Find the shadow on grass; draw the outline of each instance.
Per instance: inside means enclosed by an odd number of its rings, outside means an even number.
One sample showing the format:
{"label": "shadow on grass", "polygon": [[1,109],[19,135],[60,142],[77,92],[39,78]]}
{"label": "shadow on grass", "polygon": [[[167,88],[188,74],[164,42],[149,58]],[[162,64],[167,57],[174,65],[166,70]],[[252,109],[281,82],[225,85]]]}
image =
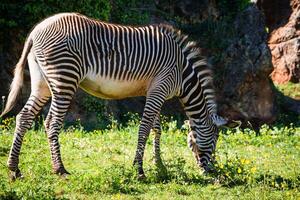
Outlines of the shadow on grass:
{"label": "shadow on grass", "polygon": [[83,175],[79,177],[78,182],[81,182],[78,186],[80,191],[86,194],[92,194],[95,192],[99,192],[107,194],[116,194],[120,193],[124,194],[137,195],[141,194],[145,192],[143,188],[139,187],[140,182],[137,180],[136,171],[132,168],[126,168],[122,165],[115,164],[109,167],[99,169],[97,175],[87,177]]}
{"label": "shadow on grass", "polygon": [[0,199],[3,200],[18,200],[22,198],[18,196],[15,191],[8,191],[5,193],[0,193]]}
{"label": "shadow on grass", "polygon": [[[167,184],[168,183],[174,183],[180,185],[188,185],[192,184],[207,185],[211,182],[200,174],[196,175],[198,173],[193,173],[189,170],[185,171],[183,168],[186,163],[181,159],[177,159],[173,162],[168,164],[166,167],[169,171],[165,171],[164,170],[165,174],[158,174],[161,172],[160,169],[154,167],[147,170],[146,174],[147,178],[143,180],[138,180],[137,173],[135,167],[127,168],[122,165],[117,164],[104,168],[100,169],[96,176],[92,176],[87,177],[84,175],[81,176],[76,180],[81,183],[78,186],[77,190],[87,194],[93,194],[94,192],[98,192],[111,195],[120,193],[130,195],[137,196],[149,192],[149,186],[159,183]],[[177,188],[176,193],[184,195],[188,195],[188,193],[185,189]]]}
{"label": "shadow on grass", "polygon": [[10,150],[10,148],[6,147],[0,147],[0,156],[7,156]]}
{"label": "shadow on grass", "polygon": [[145,183],[149,184],[154,183],[164,183],[164,184],[172,182],[181,185],[188,185],[195,184],[204,186],[212,183],[213,182],[213,178],[209,176],[206,176],[201,173],[201,169],[199,167],[199,170],[193,172],[191,168],[190,170],[186,165],[186,162],[184,158],[180,157],[177,157],[179,158],[168,160],[166,160],[165,163],[164,167],[158,167],[156,166],[150,169],[147,174],[151,175],[145,180]]}
{"label": "shadow on grass", "polygon": [[299,99],[295,99],[291,97],[285,95],[284,93],[274,86],[273,87],[273,91],[275,92],[277,103],[278,108],[277,112],[278,114],[277,119],[275,123],[277,126],[282,127],[289,126],[290,124],[294,124],[294,126],[299,127],[300,125],[300,101]]}
{"label": "shadow on grass", "polygon": [[281,190],[284,189],[291,189],[300,188],[300,175],[299,175],[294,179],[289,178],[285,178],[279,175],[269,174],[263,174],[256,178],[256,182],[265,184],[269,186],[270,187]]}
{"label": "shadow on grass", "polygon": [[[269,187],[282,190],[283,189],[291,189],[300,188],[300,174],[292,178],[286,178],[279,175],[273,174],[251,174],[246,172],[241,173],[237,173],[235,169],[228,168],[227,170],[220,172],[220,171],[207,174],[202,174],[200,169],[197,171],[193,171],[186,167],[186,161],[182,158],[178,158],[174,160],[168,160],[166,166],[167,171],[163,175],[158,167],[149,172],[156,175],[152,176],[145,182],[149,184],[154,183],[167,183],[172,182],[181,185],[190,185],[195,184],[205,186],[212,184],[218,184],[223,187],[227,187],[228,188],[238,186],[246,186],[259,184],[263,184]],[[237,168],[236,166],[233,167]]]}

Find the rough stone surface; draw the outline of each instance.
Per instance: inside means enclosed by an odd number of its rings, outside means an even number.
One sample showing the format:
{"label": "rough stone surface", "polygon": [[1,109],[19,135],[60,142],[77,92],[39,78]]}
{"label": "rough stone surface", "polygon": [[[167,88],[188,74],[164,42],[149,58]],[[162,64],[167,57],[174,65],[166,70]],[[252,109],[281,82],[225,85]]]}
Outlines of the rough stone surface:
{"label": "rough stone surface", "polygon": [[272,70],[271,56],[270,51],[266,43],[267,35],[264,24],[264,17],[255,5],[249,7],[238,15],[235,21],[235,27],[236,37],[226,51],[223,59],[224,69],[224,84],[219,97],[220,105],[220,112],[232,119],[239,119],[249,121],[256,126],[265,123],[271,123],[275,118],[275,112],[274,95],[271,88],[271,84],[268,77]]}
{"label": "rough stone surface", "polygon": [[[262,9],[263,9],[267,19],[267,25],[270,29],[270,33],[268,43],[271,50],[272,55],[272,59],[274,70],[271,75],[274,82],[280,84],[290,82],[300,82],[300,0],[293,0],[289,1],[285,0],[276,0],[271,2],[267,1],[262,1],[261,4]],[[279,5],[282,7],[274,7],[274,5]],[[278,13],[281,14],[281,19]],[[272,9],[271,11],[270,6]]]}

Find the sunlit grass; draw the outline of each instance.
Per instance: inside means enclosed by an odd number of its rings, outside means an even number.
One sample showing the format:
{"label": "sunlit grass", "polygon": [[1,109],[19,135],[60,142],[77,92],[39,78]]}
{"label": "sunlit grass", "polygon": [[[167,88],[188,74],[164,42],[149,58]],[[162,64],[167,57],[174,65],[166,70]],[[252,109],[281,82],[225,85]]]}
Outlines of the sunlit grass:
{"label": "sunlit grass", "polygon": [[276,85],[276,88],[284,94],[284,95],[292,97],[292,98],[300,100],[300,83],[290,83],[290,82],[286,84],[280,84]]}
{"label": "sunlit grass", "polygon": [[187,130],[181,129],[175,129],[174,122],[169,124],[168,132],[163,132],[161,145],[163,160],[168,170],[167,174],[161,174],[152,161],[152,135],[148,142],[145,157],[144,166],[147,177],[145,181],[137,181],[136,172],[132,165],[137,139],[137,124],[132,124],[128,127],[103,131],[97,130],[90,132],[84,131],[81,127],[69,128],[61,133],[60,137],[63,159],[66,167],[72,175],[64,179],[52,174],[49,149],[46,136],[43,130],[37,131],[30,130],[26,135],[20,158],[20,167],[24,175],[24,179],[13,182],[9,181],[6,162],[13,135],[12,123],[1,127],[0,140],[0,199],[134,199],[299,199],[300,171],[300,127],[279,127],[271,128],[267,126],[262,127],[259,137],[252,130],[225,130],[221,132],[216,153],[217,162],[215,166],[216,172],[211,175],[203,175],[196,165],[191,153],[186,144],[186,138]]}

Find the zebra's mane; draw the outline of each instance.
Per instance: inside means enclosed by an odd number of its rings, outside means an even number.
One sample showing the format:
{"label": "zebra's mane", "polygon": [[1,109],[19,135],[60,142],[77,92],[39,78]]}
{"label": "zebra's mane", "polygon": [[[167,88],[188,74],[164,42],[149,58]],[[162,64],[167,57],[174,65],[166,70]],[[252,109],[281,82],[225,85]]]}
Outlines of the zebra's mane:
{"label": "zebra's mane", "polygon": [[163,31],[171,36],[177,43],[180,47],[183,53],[187,56],[188,60],[192,63],[193,68],[195,69],[200,66],[207,66],[202,69],[204,69],[210,71],[210,75],[212,75],[212,66],[207,61],[206,57],[201,54],[201,49],[196,41],[190,40],[188,35],[183,33],[179,29],[175,28],[171,25],[165,24],[159,24],[159,26]]}
{"label": "zebra's mane", "polygon": [[184,52],[189,51],[189,53],[194,53],[194,57],[203,58],[201,59],[205,58],[201,55],[201,50],[198,46],[197,42],[189,40],[189,36],[188,35],[181,32],[182,31],[178,29],[171,25],[167,24],[159,24],[158,26],[166,33],[172,36],[183,50]]}

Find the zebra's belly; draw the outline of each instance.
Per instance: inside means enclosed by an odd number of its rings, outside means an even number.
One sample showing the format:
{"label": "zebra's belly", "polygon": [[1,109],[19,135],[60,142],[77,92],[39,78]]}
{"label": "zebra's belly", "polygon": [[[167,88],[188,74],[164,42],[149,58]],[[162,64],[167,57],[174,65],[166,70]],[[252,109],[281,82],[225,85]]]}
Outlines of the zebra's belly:
{"label": "zebra's belly", "polygon": [[79,86],[85,91],[90,94],[100,98],[109,99],[120,99],[129,97],[140,96],[144,96],[146,95],[148,86],[150,81],[148,80],[136,80],[132,81],[120,80],[116,80],[99,76],[95,76],[91,77],[88,77],[83,80],[80,84]]}

